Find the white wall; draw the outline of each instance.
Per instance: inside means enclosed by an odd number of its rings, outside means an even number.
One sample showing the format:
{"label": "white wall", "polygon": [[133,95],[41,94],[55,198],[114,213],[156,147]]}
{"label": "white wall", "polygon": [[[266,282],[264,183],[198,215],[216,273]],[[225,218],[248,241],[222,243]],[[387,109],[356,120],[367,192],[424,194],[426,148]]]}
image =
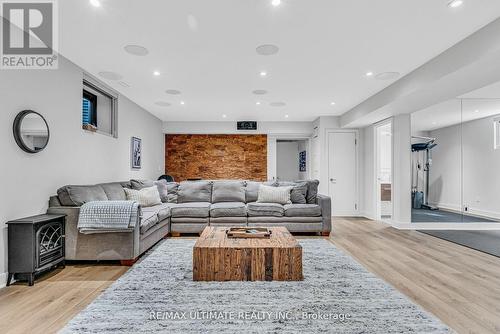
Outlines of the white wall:
{"label": "white wall", "polygon": [[320,118],[317,118],[313,123],[313,133],[311,139],[311,153],[309,154],[310,158],[309,157],[310,165],[310,174],[312,179],[320,180],[321,174],[321,141],[319,129],[320,127]]}
{"label": "white wall", "polygon": [[305,172],[301,172],[299,166],[300,156],[298,158],[297,165],[298,170],[299,168],[298,176],[298,180],[305,180],[309,179],[309,175],[310,163],[309,164],[310,158],[310,153],[308,147],[308,141],[302,140],[303,141],[298,141],[298,151],[300,155],[300,151],[301,152],[306,151],[306,170]]}
{"label": "white wall", "polygon": [[258,122],[258,127],[257,131],[238,131],[236,128],[236,121],[221,121],[219,122],[164,122],[163,127],[164,133],[177,134],[266,134],[270,135],[287,134],[299,135],[309,137],[312,133],[312,122]]}
{"label": "white wall", "polygon": [[[161,121],[123,96],[119,96],[118,117],[118,138],[87,132],[81,129],[82,70],[70,62],[60,57],[58,70],[11,70],[0,71],[0,99],[2,107],[0,114],[0,149],[3,158],[0,166],[2,178],[2,188],[0,203],[0,273],[1,279],[0,284],[5,283],[5,277],[2,273],[7,272],[7,230],[5,222],[14,219],[42,213],[47,209],[49,196],[54,195],[59,187],[68,184],[89,184],[108,181],[127,180],[131,178],[155,178],[164,172],[164,140]],[[50,140],[46,149],[38,154],[29,154],[24,152],[16,145],[12,133],[12,124],[16,114],[25,109],[32,109],[44,115],[50,127]],[[143,155],[142,170],[130,170],[130,139],[132,135],[142,139]]]}
{"label": "white wall", "polygon": [[376,201],[375,184],[376,164],[375,160],[376,158],[375,153],[376,149],[375,144],[375,126],[364,127],[360,132],[360,163],[361,173],[360,182],[361,196],[360,211],[362,215],[370,219],[376,219],[376,207],[375,205]]}
{"label": "white wall", "polygon": [[411,222],[411,118],[410,114],[404,114],[393,117],[393,167],[392,171],[393,179],[392,189],[393,193],[393,221],[397,224],[407,224]]}
{"label": "white wall", "polygon": [[271,136],[267,136],[267,176],[268,180],[275,180],[277,176],[277,141],[276,137]]}
{"label": "white wall", "polygon": [[[500,219],[500,205],[498,193],[500,186],[500,150],[494,150],[494,134],[493,119],[498,116],[489,117],[464,123],[460,125],[439,129],[431,132],[430,136],[436,138],[437,146],[432,150],[433,162],[430,172],[430,203],[439,207],[460,211],[462,207],[462,195],[464,207],[468,205],[470,213]],[[463,168],[461,167],[463,158]]]}
{"label": "white wall", "polygon": [[279,180],[289,181],[292,180],[297,180],[299,176],[298,157],[298,142],[283,142],[277,141],[277,176]]}

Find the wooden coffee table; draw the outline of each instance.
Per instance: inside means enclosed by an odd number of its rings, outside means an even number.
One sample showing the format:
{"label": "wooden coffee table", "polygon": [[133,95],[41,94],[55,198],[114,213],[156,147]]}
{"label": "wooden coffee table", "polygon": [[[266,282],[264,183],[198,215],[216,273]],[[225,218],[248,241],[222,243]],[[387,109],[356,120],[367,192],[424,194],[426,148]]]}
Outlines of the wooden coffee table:
{"label": "wooden coffee table", "polygon": [[271,237],[261,239],[251,238],[247,239],[239,238],[228,238],[225,231],[229,228],[208,226],[203,232],[193,248],[193,281],[200,281],[297,281],[303,279],[302,270],[302,247],[285,227],[269,227],[272,232]]}

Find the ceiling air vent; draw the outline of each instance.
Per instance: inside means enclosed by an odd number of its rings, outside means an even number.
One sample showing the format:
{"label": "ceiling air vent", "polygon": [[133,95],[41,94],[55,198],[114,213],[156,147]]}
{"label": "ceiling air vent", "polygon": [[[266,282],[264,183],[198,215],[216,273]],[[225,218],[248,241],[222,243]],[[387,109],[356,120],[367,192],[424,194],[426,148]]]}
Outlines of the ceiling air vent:
{"label": "ceiling air vent", "polygon": [[255,121],[238,121],[237,124],[237,130],[257,130],[257,122]]}

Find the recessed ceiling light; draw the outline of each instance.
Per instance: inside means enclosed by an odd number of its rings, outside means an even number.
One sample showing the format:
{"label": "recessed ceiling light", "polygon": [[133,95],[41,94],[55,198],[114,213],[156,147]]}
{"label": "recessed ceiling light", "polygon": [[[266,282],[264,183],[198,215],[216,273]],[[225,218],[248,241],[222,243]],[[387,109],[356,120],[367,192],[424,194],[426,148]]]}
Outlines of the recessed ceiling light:
{"label": "recessed ceiling light", "polygon": [[432,125],[436,125],[438,123],[434,121],[433,120]]}
{"label": "recessed ceiling light", "polygon": [[448,2],[448,6],[452,8],[456,8],[461,6],[462,4],[463,6],[464,1],[462,0],[452,0]]}
{"label": "recessed ceiling light", "polygon": [[336,103],[335,102],[331,102],[330,105],[334,106]]}
{"label": "recessed ceiling light", "polygon": [[254,90],[252,93],[256,95],[264,95],[268,93],[266,90],[258,89],[260,90]]}
{"label": "recessed ceiling light", "polygon": [[271,101],[270,106],[275,107],[282,107],[286,106],[286,103],[284,102],[272,102]]}
{"label": "recessed ceiling light", "polygon": [[155,76],[160,76],[161,73],[158,71],[154,71],[153,74]]}
{"label": "recessed ceiling light", "polygon": [[103,72],[99,72],[98,75],[103,78],[109,80],[114,80],[112,81],[119,80],[123,79],[123,77],[119,74],[114,72],[108,71],[101,71]]}
{"label": "recessed ceiling light", "polygon": [[96,7],[100,7],[101,5],[100,1],[98,0],[91,0],[89,1],[92,6]]}
{"label": "recessed ceiling light", "polygon": [[194,32],[197,32],[199,27],[197,18],[194,15],[190,14],[187,17],[187,24],[190,30]]}
{"label": "recessed ceiling light", "polygon": [[400,73],[398,72],[384,72],[376,75],[375,78],[378,80],[393,80],[399,77],[400,75]]}
{"label": "recessed ceiling light", "polygon": [[185,105],[185,102],[183,101],[180,102],[181,105]]}
{"label": "recessed ceiling light", "polygon": [[167,94],[174,95],[178,95],[182,93],[178,90],[173,89],[169,89],[165,91]]}
{"label": "recessed ceiling light", "polygon": [[261,105],[261,102],[256,102],[256,105]]}
{"label": "recessed ceiling light", "polygon": [[118,84],[126,88],[127,88],[131,87],[129,83],[123,81],[119,81]]}
{"label": "recessed ceiling light", "polygon": [[479,113],[479,110],[475,110],[475,113]]}
{"label": "recessed ceiling light", "polygon": [[286,113],[285,118],[289,118],[289,115],[287,114]]}
{"label": "recessed ceiling light", "polygon": [[137,56],[145,56],[150,53],[149,52],[145,47],[138,45],[126,45],[124,48],[125,51],[130,54]]}
{"label": "recessed ceiling light", "polygon": [[281,4],[281,0],[272,0],[272,2],[271,2],[273,6],[277,7],[278,6]]}
{"label": "recessed ceiling light", "polygon": [[158,101],[154,103],[156,104],[155,105],[162,107],[168,107],[172,105],[168,102],[162,101]]}
{"label": "recessed ceiling light", "polygon": [[279,50],[278,46],[270,44],[265,44],[267,45],[261,45],[256,48],[256,52],[260,55],[267,56],[277,54]]}
{"label": "recessed ceiling light", "polygon": [[223,113],[222,118],[227,118],[227,116],[228,115],[224,114]]}
{"label": "recessed ceiling light", "polygon": [[373,76],[374,73],[370,71],[366,73],[366,76],[369,77]]}
{"label": "recessed ceiling light", "polygon": [[267,76],[267,72],[265,71],[261,71],[260,74],[261,77],[266,77]]}

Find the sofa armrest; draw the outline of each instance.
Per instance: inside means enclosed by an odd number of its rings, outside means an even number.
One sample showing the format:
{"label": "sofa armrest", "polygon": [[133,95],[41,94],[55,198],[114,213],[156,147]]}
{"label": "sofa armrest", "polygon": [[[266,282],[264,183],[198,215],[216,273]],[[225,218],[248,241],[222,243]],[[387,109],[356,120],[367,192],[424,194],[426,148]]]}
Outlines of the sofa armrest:
{"label": "sofa armrest", "polygon": [[52,206],[48,208],[47,213],[50,214],[62,214],[66,215],[66,230],[72,226],[76,227],[77,229],[78,218],[79,220],[80,207],[55,206]]}
{"label": "sofa armrest", "polygon": [[[60,206],[52,206],[48,208],[47,213],[52,214],[66,214],[66,218],[67,226],[68,224],[77,228],[79,217],[80,211],[80,207]],[[140,219],[142,215],[141,211],[139,206],[139,211],[137,215],[138,219],[138,220],[134,229],[137,229],[137,227],[140,227]],[[119,232],[122,233],[127,233],[125,232]]]}
{"label": "sofa armrest", "polygon": [[321,208],[322,215],[323,221],[323,232],[331,232],[332,228],[332,224],[331,203],[331,199],[329,196],[318,194],[316,204],[318,204]]}
{"label": "sofa armrest", "polygon": [[140,218],[138,214],[138,220],[133,231],[121,232],[111,232],[85,235],[78,231],[78,223],[80,207],[58,206],[48,207],[47,213],[52,214],[66,214],[66,219],[65,230],[66,258],[69,260],[125,260],[134,259],[139,256],[140,228]]}

